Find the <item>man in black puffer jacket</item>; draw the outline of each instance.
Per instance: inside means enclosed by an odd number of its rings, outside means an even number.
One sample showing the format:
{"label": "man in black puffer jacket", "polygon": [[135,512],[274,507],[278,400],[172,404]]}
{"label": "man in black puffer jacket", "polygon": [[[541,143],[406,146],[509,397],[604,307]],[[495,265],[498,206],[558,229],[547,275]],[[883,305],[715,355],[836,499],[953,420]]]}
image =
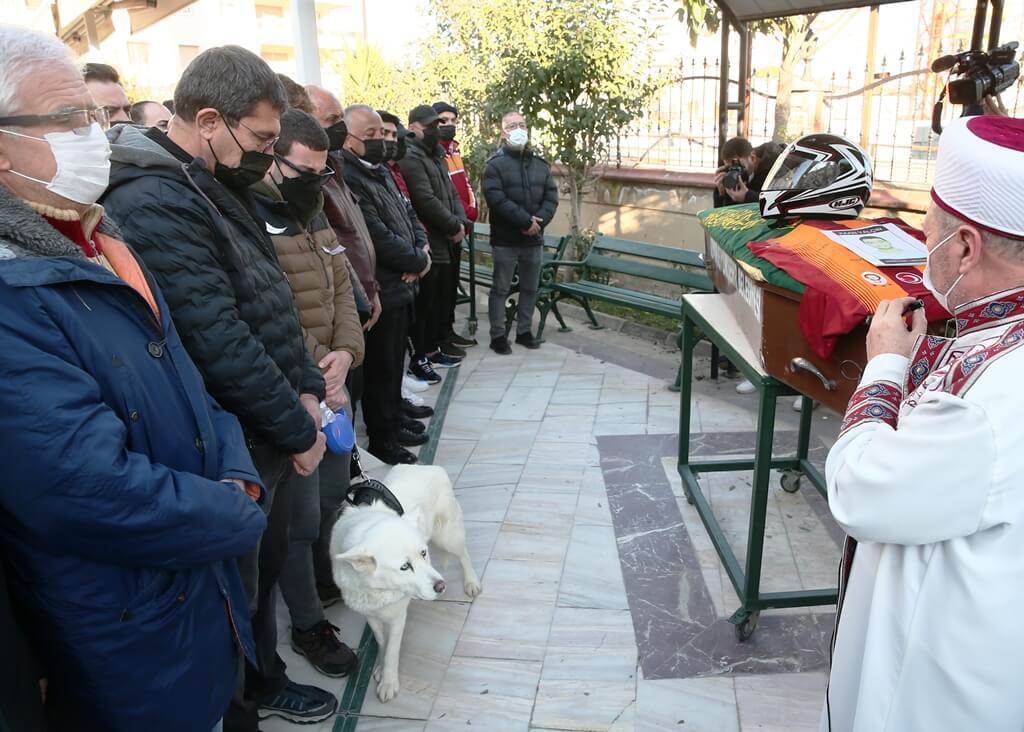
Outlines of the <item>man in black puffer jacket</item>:
{"label": "man in black puffer jacket", "polygon": [[175,91],[176,114],[167,133],[120,125],[109,133],[113,149],[110,185],[103,201],[108,214],[121,224],[125,240],[138,252],[161,287],[184,344],[203,377],[207,390],[224,408],[239,417],[255,464],[268,490],[269,522],[258,552],[238,560],[249,598],[259,668],[248,667],[244,691],[240,687],[225,720],[225,730],[257,731],[259,706],[265,714],[285,711],[306,723],[327,718],[336,708],[336,699],[325,691],[288,682],[284,663],[278,655],[274,587],[287,555],[291,484],[298,474],[312,474],[324,454],[325,437],[319,430],[319,401],[325,397],[324,378],[306,350],[290,287],[278,264],[273,244],[251,213],[254,204],[247,186],[262,179],[273,157],[265,154],[277,140],[286,99],[281,83],[263,60],[237,46],[210,49],[196,58],[185,71]]}
{"label": "man in black puffer jacket", "polygon": [[448,344],[443,353],[440,348],[446,341],[454,315],[457,283],[452,272],[453,262],[457,262],[456,249],[467,233],[468,220],[457,191],[450,177],[444,149],[439,144],[438,129],[440,118],[430,105],[420,105],[409,113],[409,129],[413,134],[406,156],[398,162],[416,214],[427,231],[432,263],[430,272],[421,279],[416,303],[412,336],[414,350],[411,369],[415,376],[422,378],[430,375],[430,366],[449,367],[457,365],[466,352]]}
{"label": "man in black puffer jacket", "polygon": [[538,292],[543,249],[543,231],[553,218],[558,204],[558,192],[547,161],[533,153],[529,146],[526,120],[520,112],[510,112],[503,117],[501,125],[502,148],[487,161],[484,178],[484,195],[489,207],[494,266],[493,285],[490,291],[488,306],[492,350],[500,354],[512,353],[505,332],[505,305],[517,265],[519,272],[519,295],[516,343],[532,349],[539,348],[539,343],[532,334],[532,318]]}
{"label": "man in black puffer jacket", "polygon": [[377,112],[367,105],[353,105],[344,110],[348,134],[344,144],[344,174],[346,183],[357,199],[374,246],[382,312],[379,321],[365,335],[363,412],[369,440],[368,451],[386,464],[416,463],[416,456],[404,447],[426,443],[425,434],[415,434],[401,427],[401,412],[415,418],[425,418],[433,413],[430,408],[404,404],[401,395],[406,343],[414,298],[414,283],[428,272],[431,265],[430,257],[425,250],[428,239],[410,204],[399,191],[383,162],[382,121]]}

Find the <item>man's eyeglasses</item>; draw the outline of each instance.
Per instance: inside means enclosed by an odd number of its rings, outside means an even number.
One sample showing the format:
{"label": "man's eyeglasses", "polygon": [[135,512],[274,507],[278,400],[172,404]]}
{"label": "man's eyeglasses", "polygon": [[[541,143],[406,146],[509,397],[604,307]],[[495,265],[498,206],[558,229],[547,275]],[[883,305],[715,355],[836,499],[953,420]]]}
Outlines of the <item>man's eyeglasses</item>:
{"label": "man's eyeglasses", "polygon": [[322,171],[315,173],[301,168],[296,165],[283,156],[275,156],[278,163],[283,164],[303,177],[307,179],[317,177],[321,183],[326,183],[334,177],[335,171],[329,167],[325,167]]}
{"label": "man's eyeglasses", "polygon": [[527,125],[524,121],[519,123],[511,123],[503,127],[506,132],[510,132],[516,130],[516,129],[527,130]]}
{"label": "man's eyeglasses", "polygon": [[279,135],[268,137],[257,132],[239,120],[238,123],[241,127],[245,128],[257,141],[260,146],[258,150],[260,152],[265,152],[276,144],[279,139]]}
{"label": "man's eyeglasses", "polygon": [[105,130],[110,127],[109,114],[106,108],[66,110],[65,111],[38,115],[20,115],[4,117],[0,117],[0,126],[9,126],[30,127],[47,125],[68,128],[76,134],[83,135],[89,134],[91,126],[95,123]]}

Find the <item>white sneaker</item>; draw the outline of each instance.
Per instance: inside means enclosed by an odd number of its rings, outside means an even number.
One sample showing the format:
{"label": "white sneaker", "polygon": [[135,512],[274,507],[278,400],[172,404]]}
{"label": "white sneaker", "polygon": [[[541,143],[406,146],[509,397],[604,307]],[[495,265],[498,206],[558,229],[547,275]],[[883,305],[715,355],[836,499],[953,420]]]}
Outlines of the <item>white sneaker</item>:
{"label": "white sneaker", "polygon": [[420,380],[406,374],[403,378],[403,388],[411,392],[420,393],[426,391],[431,386],[428,382]]}
{"label": "white sneaker", "polygon": [[419,395],[409,390],[403,385],[402,390],[402,398],[416,406],[423,406],[425,402]]}
{"label": "white sneaker", "polygon": [[[796,398],[793,404],[793,410],[797,412],[802,412],[802,397],[796,397]],[[816,409],[818,406],[818,402],[812,400],[812,409]]]}
{"label": "white sneaker", "polygon": [[738,383],[735,388],[736,393],[743,395],[753,394],[756,390],[756,387],[748,380],[745,379]]}

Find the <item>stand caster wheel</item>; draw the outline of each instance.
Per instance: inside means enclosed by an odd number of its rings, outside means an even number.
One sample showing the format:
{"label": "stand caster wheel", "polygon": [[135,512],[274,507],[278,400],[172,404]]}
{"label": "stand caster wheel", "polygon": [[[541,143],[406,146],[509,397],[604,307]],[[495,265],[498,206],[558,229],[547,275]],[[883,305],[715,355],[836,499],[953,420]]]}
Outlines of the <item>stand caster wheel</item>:
{"label": "stand caster wheel", "polygon": [[788,493],[795,493],[800,490],[801,480],[801,473],[794,470],[789,470],[782,472],[780,479],[781,488]]}
{"label": "stand caster wheel", "polygon": [[469,320],[468,323],[468,332],[471,336],[476,334],[478,326],[477,320]]}
{"label": "stand caster wheel", "polygon": [[760,611],[754,611],[735,626],[736,637],[739,642],[745,642],[752,636],[757,627]]}

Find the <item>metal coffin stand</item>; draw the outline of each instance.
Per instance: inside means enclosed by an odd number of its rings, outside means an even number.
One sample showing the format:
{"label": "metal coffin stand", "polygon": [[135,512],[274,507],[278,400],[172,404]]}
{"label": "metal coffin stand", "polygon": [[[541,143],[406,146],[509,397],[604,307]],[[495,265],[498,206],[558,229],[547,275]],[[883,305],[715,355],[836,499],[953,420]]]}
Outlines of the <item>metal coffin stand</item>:
{"label": "metal coffin stand", "polygon": [[[761,582],[767,503],[772,469],[782,470],[782,488],[788,492],[798,491],[803,476],[824,496],[826,492],[824,477],[808,460],[811,424],[813,415],[812,400],[766,373],[727,302],[726,294],[684,295],[682,305],[682,346],[678,469],[688,501],[696,508],[741,602],[741,606],[730,618],[741,641],[747,640],[754,631],[762,609],[835,604],[837,596],[836,588],[762,593]],[[689,445],[694,348],[698,340],[698,331],[726,356],[757,389],[759,397],[757,435],[753,459],[691,459]],[[699,473],[753,471],[746,561],[741,565],[698,482]],[[777,398],[797,395],[803,398],[796,456],[774,457],[773,452]]]}

